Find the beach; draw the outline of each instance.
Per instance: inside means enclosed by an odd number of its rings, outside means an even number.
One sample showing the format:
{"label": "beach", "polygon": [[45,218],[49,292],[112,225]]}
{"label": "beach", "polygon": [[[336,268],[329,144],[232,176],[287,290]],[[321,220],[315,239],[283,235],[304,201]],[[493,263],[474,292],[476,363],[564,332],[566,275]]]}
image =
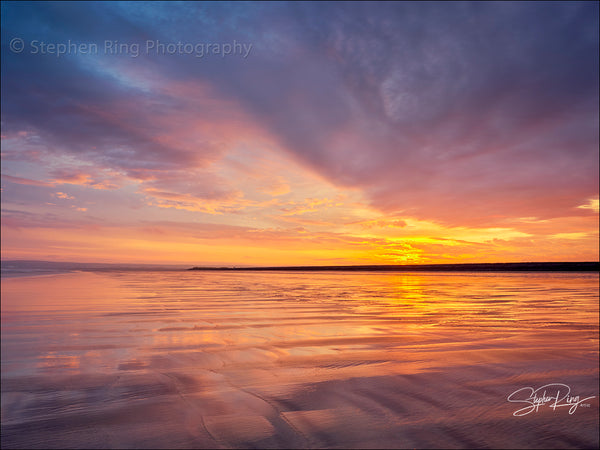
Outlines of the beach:
{"label": "beach", "polygon": [[433,273],[321,272],[129,271],[107,270],[2,279],[2,448],[597,448],[599,428],[598,273]]}

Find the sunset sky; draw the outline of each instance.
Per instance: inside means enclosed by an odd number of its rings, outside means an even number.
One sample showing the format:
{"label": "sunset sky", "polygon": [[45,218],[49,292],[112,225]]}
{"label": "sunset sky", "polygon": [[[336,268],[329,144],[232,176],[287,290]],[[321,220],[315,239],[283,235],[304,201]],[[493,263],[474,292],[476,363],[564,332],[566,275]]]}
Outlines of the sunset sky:
{"label": "sunset sky", "polygon": [[1,106],[2,110],[2,258],[94,262],[268,265],[556,261],[598,261],[599,173],[598,2],[353,3],[146,3],[2,2]]}

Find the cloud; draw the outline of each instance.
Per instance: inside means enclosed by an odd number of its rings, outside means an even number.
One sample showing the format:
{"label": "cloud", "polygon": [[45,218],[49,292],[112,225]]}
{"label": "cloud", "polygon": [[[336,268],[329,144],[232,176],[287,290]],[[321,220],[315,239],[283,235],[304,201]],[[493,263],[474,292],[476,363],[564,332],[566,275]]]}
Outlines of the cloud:
{"label": "cloud", "polygon": [[264,180],[261,187],[259,189],[260,191],[268,194],[275,197],[280,196],[286,194],[290,192],[290,186],[283,177],[279,176],[269,177]]}
{"label": "cloud", "polygon": [[[387,4],[372,9],[358,3],[344,8],[308,4],[294,8],[297,22],[286,15],[269,29],[277,35],[291,22],[295,23],[284,42],[286,56],[258,54],[256,63],[265,69],[260,72],[250,61],[243,72],[233,72],[214,82],[224,90],[230,89],[298,159],[341,186],[364,188],[373,205],[387,212],[406,212],[452,224],[490,225],[515,215],[560,216],[597,191],[598,168],[598,73],[597,4],[559,4],[548,5],[466,4],[437,5]],[[256,72],[255,85],[242,87],[238,78]]]}
{"label": "cloud", "polygon": [[203,212],[210,214],[222,214],[226,212],[235,212],[243,209],[246,203],[243,193],[230,187],[226,180],[207,170],[182,171],[164,171],[155,175],[153,179],[145,180],[141,183],[140,192],[144,194],[153,205],[164,208],[171,208]]}
{"label": "cloud", "polygon": [[590,199],[589,198],[588,203],[581,205],[577,206],[577,208],[586,210],[590,210],[596,213],[600,212],[600,202],[598,198],[594,198],[596,199]]}
{"label": "cloud", "polygon": [[407,222],[403,220],[397,219],[380,219],[376,220],[371,220],[358,222],[357,224],[361,227],[365,229],[382,228],[403,228],[407,226]]}
{"label": "cloud", "polygon": [[294,216],[314,212],[320,209],[330,208],[340,203],[338,199],[320,198],[308,198],[301,201],[292,201],[281,205],[277,208],[282,212],[284,216]]}
{"label": "cloud", "polygon": [[71,200],[75,198],[75,197],[69,195],[62,192],[58,192],[54,194],[53,194],[56,198],[63,199],[69,199]]}
{"label": "cloud", "polygon": [[[2,178],[25,189],[21,195],[8,186],[2,201],[50,200],[51,186],[67,185],[126,196],[139,196],[166,213],[184,212],[226,215],[233,221],[242,213],[257,212],[266,227],[279,220],[310,226],[355,223],[364,230],[407,233],[409,218],[439,224],[438,233],[457,228],[533,231],[543,234],[587,233],[588,217],[597,210],[598,170],[598,2],[508,3],[375,3],[179,4],[79,3],[2,3],[2,158],[10,174]],[[94,42],[102,49],[105,40],[133,43],[152,39],[167,42],[246,42],[253,46],[248,58],[181,55],[46,55],[12,52],[4,46],[15,36],[52,42]],[[313,204],[329,195],[296,188],[292,174],[308,173],[348,192],[358,192],[383,218],[348,213],[334,201]],[[267,161],[276,152],[284,153],[289,172],[274,171]],[[411,242],[411,248],[420,254],[435,249],[424,245]],[[281,201],[267,204],[264,195]]]}
{"label": "cloud", "polygon": [[24,185],[36,186],[47,187],[51,187],[55,185],[54,183],[40,181],[38,180],[34,180],[26,178],[14,177],[9,175],[3,174],[1,176],[3,180],[13,183]]}
{"label": "cloud", "polygon": [[118,189],[128,182],[128,177],[124,176],[122,173],[104,169],[98,169],[94,167],[89,167],[85,172],[80,168],[72,168],[68,169],[63,167],[63,168],[52,170],[49,174],[53,177],[53,183],[58,184],[68,184],[84,186],[88,186],[97,189]]}

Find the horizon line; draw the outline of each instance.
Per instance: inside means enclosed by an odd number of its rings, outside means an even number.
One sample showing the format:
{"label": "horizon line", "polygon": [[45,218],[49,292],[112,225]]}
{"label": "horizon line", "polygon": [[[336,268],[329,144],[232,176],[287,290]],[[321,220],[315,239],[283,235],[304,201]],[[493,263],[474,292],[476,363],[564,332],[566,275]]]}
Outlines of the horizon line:
{"label": "horizon line", "polygon": [[312,265],[290,266],[195,266],[186,270],[267,271],[271,270],[276,271],[406,271],[410,270],[417,271],[600,271],[600,261],[590,261],[564,262],[528,262],[496,263],[446,263],[424,264],[398,264],[344,265]]}

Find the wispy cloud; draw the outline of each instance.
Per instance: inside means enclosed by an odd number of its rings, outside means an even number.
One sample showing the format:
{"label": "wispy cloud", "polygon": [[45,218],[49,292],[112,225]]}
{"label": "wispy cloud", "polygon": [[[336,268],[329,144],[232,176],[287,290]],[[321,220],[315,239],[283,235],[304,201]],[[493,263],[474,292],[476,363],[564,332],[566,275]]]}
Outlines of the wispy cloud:
{"label": "wispy cloud", "polygon": [[[489,258],[477,245],[485,242],[490,256],[504,260],[520,257],[513,243],[520,239],[528,258],[552,241],[557,253],[569,255],[565,241],[584,247],[598,220],[598,2],[507,3],[329,2],[216,4],[212,3],[27,3],[2,3],[2,202],[7,209],[36,214],[35,224],[54,220],[50,209],[64,209],[64,226],[89,216],[126,227],[135,220],[174,223],[190,221],[251,228],[253,237],[266,235],[279,227],[304,230],[292,239],[313,239],[328,248],[337,245],[359,258],[378,256],[347,250],[362,245],[373,250],[378,244],[384,261],[455,259],[457,242],[463,246],[462,258]],[[229,56],[143,53],[146,40],[189,43],[240,42],[253,45],[249,54]],[[31,52],[32,41],[96,43],[96,54],[43,54]],[[142,45],[138,54],[105,52],[106,41]],[[4,46],[15,37],[25,40],[25,50],[19,54]],[[29,221],[13,214],[6,218],[7,227]],[[76,206],[56,197],[58,191],[77,199]],[[491,235],[510,244],[492,243]],[[597,258],[596,246],[587,252]]]}
{"label": "wispy cloud", "polygon": [[1,174],[2,181],[3,180],[13,183],[25,185],[36,186],[52,187],[55,185],[54,183],[35,180],[26,178],[17,177],[9,176],[11,175]]}

